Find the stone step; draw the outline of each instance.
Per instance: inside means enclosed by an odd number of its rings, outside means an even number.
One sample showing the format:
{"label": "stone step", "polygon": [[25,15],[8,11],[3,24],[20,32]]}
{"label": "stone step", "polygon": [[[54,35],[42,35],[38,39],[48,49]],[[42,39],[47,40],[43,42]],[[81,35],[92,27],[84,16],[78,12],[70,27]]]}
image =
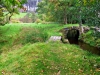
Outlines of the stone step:
{"label": "stone step", "polygon": [[49,41],[60,41],[61,40],[61,36],[51,36],[49,39]]}

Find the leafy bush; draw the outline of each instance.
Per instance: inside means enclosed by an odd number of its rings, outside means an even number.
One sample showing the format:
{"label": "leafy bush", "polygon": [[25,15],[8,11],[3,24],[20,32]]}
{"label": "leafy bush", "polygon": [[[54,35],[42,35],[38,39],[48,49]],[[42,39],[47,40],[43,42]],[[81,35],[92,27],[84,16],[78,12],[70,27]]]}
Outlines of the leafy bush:
{"label": "leafy bush", "polygon": [[79,39],[82,40],[87,43],[91,45],[91,46],[95,46],[99,47],[100,45],[100,40],[99,36],[100,38],[100,33],[99,32],[93,33],[95,32],[91,30],[91,31],[88,32],[81,35]]}
{"label": "leafy bush", "polygon": [[22,18],[20,18],[20,22],[21,21],[24,23],[34,23],[36,21],[37,17],[35,13],[33,12],[29,12]]}
{"label": "leafy bush", "polygon": [[20,18],[20,21],[24,23],[32,23],[32,19],[27,16],[23,17],[25,18]]}
{"label": "leafy bush", "polygon": [[100,32],[96,31],[94,34],[94,37],[100,38]]}
{"label": "leafy bush", "polygon": [[96,42],[96,46],[100,47],[100,39],[97,39]]}
{"label": "leafy bush", "polygon": [[36,19],[35,23],[41,23],[42,21],[40,19]]}
{"label": "leafy bush", "polygon": [[3,11],[0,7],[0,25],[4,25],[5,23],[4,18]]}
{"label": "leafy bush", "polygon": [[36,21],[37,17],[35,13],[33,12],[30,13],[32,14],[31,17],[33,23]]}

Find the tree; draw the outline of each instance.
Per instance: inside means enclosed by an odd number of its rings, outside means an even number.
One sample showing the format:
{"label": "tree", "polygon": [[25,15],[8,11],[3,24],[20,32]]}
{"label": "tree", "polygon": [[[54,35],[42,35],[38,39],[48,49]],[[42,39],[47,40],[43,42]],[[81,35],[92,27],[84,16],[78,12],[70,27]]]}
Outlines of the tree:
{"label": "tree", "polygon": [[100,25],[100,17],[97,15],[100,14],[100,0],[41,0],[43,1],[39,3],[39,6],[38,13],[45,14],[46,14],[47,17],[50,17],[49,21],[50,20],[52,20],[57,22],[66,24],[69,23],[79,23],[80,30],[80,34],[84,32],[83,31],[82,25],[83,23],[87,23],[89,25],[96,25],[96,26]]}
{"label": "tree", "polygon": [[86,24],[87,22],[87,25],[92,25],[90,26],[94,25],[95,26],[99,26],[100,24],[100,17],[98,15],[100,11],[100,6],[99,8],[100,4],[100,0],[80,0],[82,1],[78,1],[81,3],[77,4],[77,6],[79,9],[79,21],[80,33],[83,33],[82,22],[83,18]]}
{"label": "tree", "polygon": [[[4,18],[5,16],[8,16],[8,20],[10,20],[11,17],[14,13],[18,13],[19,10],[19,8],[22,8],[23,6],[22,5],[25,2],[25,0],[0,0],[0,13],[1,15],[0,15],[0,22],[3,22],[3,24],[2,23],[0,23],[0,26],[1,24],[4,25],[4,21],[5,21],[5,23],[7,23],[7,21],[4,20]],[[7,12],[6,14],[4,12]]]}
{"label": "tree", "polygon": [[[50,4],[48,0],[42,0],[39,4],[38,2],[38,7],[37,11],[39,15],[39,17],[42,21],[46,20],[44,21],[52,21],[53,17],[52,17],[50,8],[49,7]],[[44,20],[44,14],[46,16]]]}
{"label": "tree", "polygon": [[99,15],[100,11],[100,0],[85,0],[85,6],[86,8],[85,13],[86,11],[85,15],[86,19],[86,23],[89,25],[99,26],[100,24],[100,19]]}
{"label": "tree", "polygon": [[[42,2],[40,2],[38,6],[39,8],[38,9],[38,13],[42,14],[46,14],[46,16],[52,18],[49,20],[51,20],[61,23],[65,24],[74,22],[76,22],[72,20],[76,18],[73,17],[76,17],[75,13],[74,13],[73,13],[75,9],[75,5],[77,2],[76,1],[78,0],[42,0]],[[74,14],[75,16],[72,15]]]}

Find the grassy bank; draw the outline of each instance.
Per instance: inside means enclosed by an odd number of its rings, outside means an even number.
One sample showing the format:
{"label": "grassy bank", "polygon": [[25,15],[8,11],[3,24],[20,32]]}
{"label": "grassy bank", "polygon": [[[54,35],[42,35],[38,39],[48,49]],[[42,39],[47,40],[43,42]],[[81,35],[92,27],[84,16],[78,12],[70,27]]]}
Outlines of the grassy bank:
{"label": "grassy bank", "polygon": [[99,65],[100,61],[100,57],[97,56],[85,51],[81,50],[78,46],[66,44],[64,44],[57,42],[52,42],[48,43],[40,43],[32,44],[28,44],[19,49],[16,49],[6,53],[2,53],[0,56],[0,73],[6,75],[4,74],[13,75],[57,75],[57,73],[60,73],[60,75],[67,75],[65,74],[72,75],[84,75],[88,74],[95,75],[99,75],[100,70],[96,67]]}
{"label": "grassy bank", "polygon": [[100,35],[100,32],[96,33],[94,33],[94,30],[90,30],[90,31],[82,35],[81,38],[84,42],[92,46],[99,47],[100,47],[100,37],[99,39]]}
{"label": "grassy bank", "polygon": [[[19,36],[20,37],[24,34],[28,32],[32,32],[32,27],[33,28],[38,29],[36,30],[41,30],[40,34],[41,33],[42,33],[46,32],[48,35],[48,37],[55,35],[55,36],[58,35],[63,35],[58,31],[61,29],[65,27],[71,26],[73,25],[68,24],[70,25],[64,25],[64,26],[57,24],[43,24],[29,23],[10,23],[12,24],[8,24],[4,26],[1,26],[0,28],[0,32],[1,38],[0,36],[0,41],[1,45],[0,43],[1,47],[3,45],[13,45],[14,40]],[[22,33],[21,33],[24,29],[25,31]],[[77,24],[76,24],[73,26],[77,26]],[[33,33],[35,33],[34,30]],[[30,27],[31,29],[29,29]],[[24,37],[25,39],[25,36]]]}
{"label": "grassy bank", "polygon": [[[0,30],[0,36],[1,34],[0,41],[0,75],[89,75],[99,75],[100,71],[100,56],[95,55],[81,49],[76,45],[64,44],[60,42],[45,42],[49,37],[55,35],[55,36],[59,36],[63,35],[59,32],[60,29],[71,26],[77,26],[77,24],[71,25],[64,25],[64,26],[57,24],[46,24],[24,23],[20,24],[16,23],[12,24],[8,24],[2,27],[1,25]],[[42,40],[45,38],[45,41]],[[25,41],[24,43],[23,45],[23,41]],[[33,37],[35,39],[32,39]],[[40,37],[42,38],[37,38]],[[36,41],[39,40],[41,41]],[[30,38],[31,36],[32,38]],[[34,42],[31,42],[32,41]]]}

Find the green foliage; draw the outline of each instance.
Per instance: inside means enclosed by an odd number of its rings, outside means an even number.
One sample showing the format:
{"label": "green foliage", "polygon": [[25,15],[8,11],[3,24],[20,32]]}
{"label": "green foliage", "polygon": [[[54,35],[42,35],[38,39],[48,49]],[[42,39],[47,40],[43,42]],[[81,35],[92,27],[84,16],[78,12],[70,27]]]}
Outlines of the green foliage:
{"label": "green foliage", "polygon": [[4,17],[2,8],[0,8],[0,25],[3,25],[4,23]]}
{"label": "green foliage", "polygon": [[39,7],[37,11],[39,12],[37,13],[40,13],[41,15],[41,13],[46,15],[46,16],[45,20],[52,21],[53,21],[66,24],[67,23],[76,23],[77,22],[76,18],[77,20],[77,14],[76,16],[77,13],[75,4],[76,5],[77,4],[77,0],[54,0],[56,1],[52,0],[49,1],[43,0],[38,4],[38,8]]}
{"label": "green foliage", "polygon": [[[19,8],[22,8],[23,7],[22,4],[25,3],[26,0],[0,0],[0,23],[5,24],[8,23],[8,22],[13,14],[16,13],[18,14],[19,10]],[[6,21],[6,18],[4,21],[4,17],[5,18],[8,17]],[[4,12],[7,12],[7,14],[4,14]],[[2,8],[2,12],[1,10]],[[2,15],[2,16],[1,17],[1,15]],[[2,24],[0,24],[0,25],[1,25]]]}
{"label": "green foliage", "polygon": [[86,23],[89,25],[99,26],[100,24],[100,18],[99,14],[100,12],[99,8],[100,10],[99,4],[100,6],[100,0],[47,0],[49,1],[45,0],[43,0],[38,4],[38,8],[39,7],[37,11],[38,11],[39,14],[45,14],[46,16],[45,20],[48,21],[53,21],[66,24],[67,23],[79,23],[81,26],[82,22],[83,24]]}
{"label": "green foliage", "polygon": [[100,38],[100,32],[96,31],[93,35],[94,37],[99,38]]}
{"label": "green foliage", "polygon": [[22,18],[20,18],[20,21],[24,23],[32,23],[32,17],[31,19],[32,14],[29,12]]}
{"label": "green foliage", "polygon": [[32,20],[32,24],[33,23],[36,21],[37,17],[36,13],[32,12],[31,11],[32,17],[31,15]]}
{"label": "green foliage", "polygon": [[41,19],[36,19],[35,23],[37,23],[37,24],[42,22]]}
{"label": "green foliage", "polygon": [[[100,9],[99,4],[100,6],[100,0],[90,0],[89,4],[88,1],[89,0],[85,1],[87,2],[85,9],[85,13],[86,21],[88,24],[89,25],[99,26],[100,25],[100,21],[99,18],[100,20],[99,14],[100,10],[98,9]],[[87,13],[86,14],[86,12],[87,12]]]}
{"label": "green foliage", "polygon": [[100,33],[97,34],[96,32],[95,34],[93,30],[90,31],[81,35],[80,38],[80,39],[89,44],[92,46],[95,46],[100,47],[100,38],[97,36],[100,36]]}

